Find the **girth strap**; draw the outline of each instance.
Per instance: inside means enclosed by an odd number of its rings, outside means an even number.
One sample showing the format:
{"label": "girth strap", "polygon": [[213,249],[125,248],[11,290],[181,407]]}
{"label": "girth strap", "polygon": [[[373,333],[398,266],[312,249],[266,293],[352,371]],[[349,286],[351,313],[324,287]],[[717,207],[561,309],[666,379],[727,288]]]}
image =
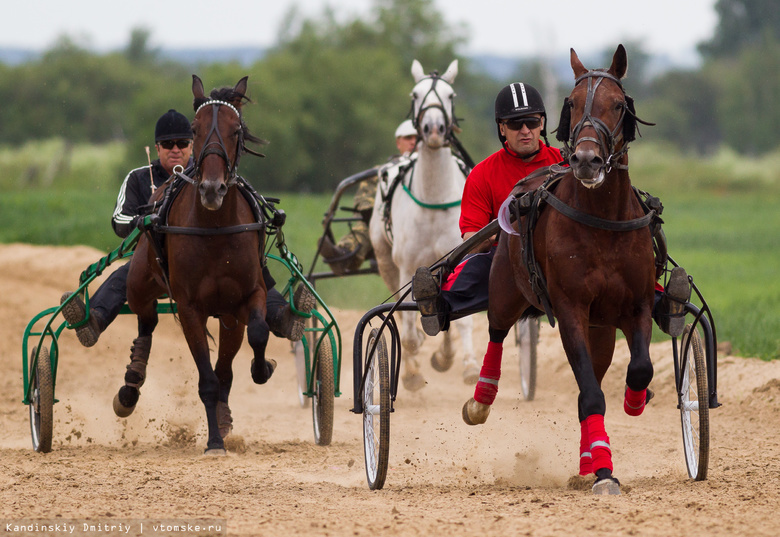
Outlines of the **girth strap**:
{"label": "girth strap", "polygon": [[542,199],[559,212],[565,216],[579,223],[592,227],[605,230],[619,232],[636,230],[648,226],[657,215],[653,209],[642,217],[630,220],[620,221],[616,221],[599,218],[580,211],[566,204],[558,198],[551,192],[547,190],[542,190],[539,195]]}

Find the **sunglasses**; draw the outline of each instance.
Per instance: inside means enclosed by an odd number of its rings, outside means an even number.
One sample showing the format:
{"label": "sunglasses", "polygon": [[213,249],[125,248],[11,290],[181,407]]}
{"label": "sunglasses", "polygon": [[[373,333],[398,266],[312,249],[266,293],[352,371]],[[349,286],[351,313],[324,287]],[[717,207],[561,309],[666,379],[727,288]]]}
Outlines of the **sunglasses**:
{"label": "sunglasses", "polygon": [[541,118],[533,117],[528,117],[524,118],[511,119],[504,122],[504,125],[511,130],[518,131],[522,129],[524,125],[528,127],[531,130],[538,128],[541,124]]}
{"label": "sunglasses", "polygon": [[171,150],[175,145],[180,149],[185,149],[191,144],[192,140],[171,140],[167,141],[161,141],[157,143],[166,150]]}

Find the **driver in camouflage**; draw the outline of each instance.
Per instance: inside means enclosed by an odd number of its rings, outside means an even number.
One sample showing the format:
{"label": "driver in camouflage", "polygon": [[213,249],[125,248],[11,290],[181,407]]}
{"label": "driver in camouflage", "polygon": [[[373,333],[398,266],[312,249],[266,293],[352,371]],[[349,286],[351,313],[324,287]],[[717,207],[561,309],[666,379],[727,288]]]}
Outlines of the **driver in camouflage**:
{"label": "driver in camouflage", "polygon": [[[324,260],[336,275],[342,275],[359,269],[365,259],[369,259],[374,252],[370,241],[368,225],[373,211],[377,191],[378,175],[361,181],[354,198],[354,211],[361,215],[362,219],[352,224],[350,231],[335,244],[326,236],[321,239],[320,249]],[[399,152],[388,161],[391,164],[414,153],[417,142],[417,132],[411,120],[404,120],[395,131],[396,146]]]}

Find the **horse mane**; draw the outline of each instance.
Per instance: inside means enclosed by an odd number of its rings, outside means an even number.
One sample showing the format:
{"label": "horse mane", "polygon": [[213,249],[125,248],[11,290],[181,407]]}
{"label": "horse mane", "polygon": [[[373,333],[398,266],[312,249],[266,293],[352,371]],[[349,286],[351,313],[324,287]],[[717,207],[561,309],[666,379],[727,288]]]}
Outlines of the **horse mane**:
{"label": "horse mane", "polygon": [[[212,90],[208,98],[207,97],[195,98],[193,102],[193,110],[197,111],[200,106],[211,100],[216,100],[231,103],[236,103],[238,108],[246,102],[253,102],[245,95],[236,91],[231,87],[225,87]],[[266,140],[258,137],[250,132],[244,120],[243,115],[241,115],[240,121],[244,141],[248,141],[261,145],[265,145],[270,143]],[[264,156],[249,149],[244,145],[243,150],[259,156]]]}

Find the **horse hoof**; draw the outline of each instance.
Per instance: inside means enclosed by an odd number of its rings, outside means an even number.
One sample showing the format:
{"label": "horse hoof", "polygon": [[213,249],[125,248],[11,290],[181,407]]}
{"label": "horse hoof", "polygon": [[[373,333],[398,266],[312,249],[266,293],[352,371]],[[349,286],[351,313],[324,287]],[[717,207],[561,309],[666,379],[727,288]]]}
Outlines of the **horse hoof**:
{"label": "horse hoof", "polygon": [[128,407],[124,406],[120,401],[119,394],[116,394],[113,400],[113,409],[116,415],[121,418],[125,418],[132,414],[135,408],[135,405]]}
{"label": "horse hoof", "polygon": [[453,355],[446,356],[442,351],[435,351],[431,358],[431,365],[433,369],[439,372],[444,372],[448,371],[451,367],[453,363],[454,359]]}
{"label": "horse hoof", "polygon": [[253,381],[257,384],[264,384],[270,379],[277,366],[277,362],[272,359],[263,359],[264,367],[256,367],[256,362],[254,358],[251,363],[251,373]]}
{"label": "horse hoof", "polygon": [[613,478],[606,478],[597,481],[592,487],[592,491],[594,495],[621,495],[619,482]]}
{"label": "horse hoof", "polygon": [[465,423],[469,425],[476,425],[485,423],[489,415],[492,406],[477,402],[474,398],[470,398],[464,405],[462,411],[462,416]]}
{"label": "horse hoof", "polygon": [[406,390],[414,392],[420,390],[427,384],[424,378],[421,374],[417,373],[416,374],[404,375],[403,379],[403,383]]}
{"label": "horse hoof", "polygon": [[463,380],[465,384],[475,386],[479,379],[480,367],[475,364],[471,364],[466,366],[463,372]]}
{"label": "horse hoof", "polygon": [[227,452],[224,448],[208,448],[204,451],[204,455],[209,456],[226,456]]}

